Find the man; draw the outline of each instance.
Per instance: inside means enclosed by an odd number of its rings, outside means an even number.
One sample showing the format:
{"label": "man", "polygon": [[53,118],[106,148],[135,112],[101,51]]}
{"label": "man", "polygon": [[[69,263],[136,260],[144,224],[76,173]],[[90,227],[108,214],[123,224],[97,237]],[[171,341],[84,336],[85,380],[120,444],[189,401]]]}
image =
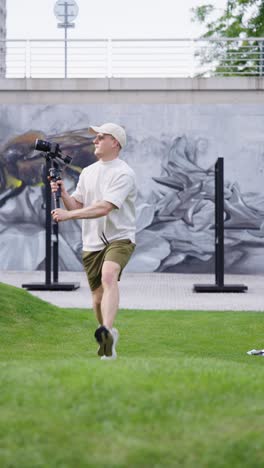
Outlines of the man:
{"label": "man", "polygon": [[115,123],[106,123],[99,127],[95,126],[89,128],[89,133],[94,135],[95,154],[99,161],[83,169],[75,190],[70,197],[62,181],[51,182],[51,188],[54,193],[61,184],[61,195],[66,210],[56,209],[52,211],[53,219],[58,222],[74,219],[82,219],[83,261],[93,299],[93,306],[99,326],[95,332],[95,337],[99,345],[98,354],[103,360],[116,359],[116,345],[118,338],[118,332],[113,326],[119,304],[119,292],[118,283],[122,272],[134,250],[136,225],[135,220],[135,206],[136,192],[135,173],[125,162],[119,159],[119,154],[126,144],[126,134],[124,129]]}

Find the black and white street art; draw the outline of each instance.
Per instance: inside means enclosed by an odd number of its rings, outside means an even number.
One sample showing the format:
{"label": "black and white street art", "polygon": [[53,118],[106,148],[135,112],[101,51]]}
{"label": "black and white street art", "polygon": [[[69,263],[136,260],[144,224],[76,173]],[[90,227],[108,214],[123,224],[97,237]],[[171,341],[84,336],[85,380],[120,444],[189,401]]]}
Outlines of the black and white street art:
{"label": "black and white street art", "polygon": [[[39,270],[45,268],[45,222],[44,157],[33,150],[35,139],[40,138],[59,143],[65,153],[73,158],[72,164],[64,168],[63,177],[69,191],[73,191],[82,168],[95,162],[92,139],[86,132],[89,125],[111,121],[121,124],[126,128],[128,143],[121,156],[135,171],[138,185],[137,210],[137,247],[126,271],[133,272],[155,272],[208,273],[214,270],[214,163],[219,156],[224,157],[225,167],[224,207],[225,211],[225,271],[231,273],[264,274],[264,108],[260,105],[179,105],[175,104],[121,105],[93,105],[1,105],[0,135],[0,270]],[[81,254],[81,224],[78,220],[60,224],[60,270],[82,271]]]}

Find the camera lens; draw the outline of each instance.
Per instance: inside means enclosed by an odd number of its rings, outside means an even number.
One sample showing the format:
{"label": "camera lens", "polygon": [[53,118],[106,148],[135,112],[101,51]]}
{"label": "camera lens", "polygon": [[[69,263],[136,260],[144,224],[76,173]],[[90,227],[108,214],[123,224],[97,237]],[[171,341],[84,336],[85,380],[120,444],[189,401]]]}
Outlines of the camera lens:
{"label": "camera lens", "polygon": [[51,144],[50,142],[38,139],[37,139],[35,143],[35,149],[40,151],[49,152],[51,149]]}
{"label": "camera lens", "polygon": [[63,155],[60,148],[59,144],[54,142],[52,143],[49,142],[44,140],[36,139],[35,144],[35,148],[36,150],[48,153],[47,159],[48,158],[58,158],[66,164],[70,164],[72,160],[72,158],[71,157],[67,155]]}

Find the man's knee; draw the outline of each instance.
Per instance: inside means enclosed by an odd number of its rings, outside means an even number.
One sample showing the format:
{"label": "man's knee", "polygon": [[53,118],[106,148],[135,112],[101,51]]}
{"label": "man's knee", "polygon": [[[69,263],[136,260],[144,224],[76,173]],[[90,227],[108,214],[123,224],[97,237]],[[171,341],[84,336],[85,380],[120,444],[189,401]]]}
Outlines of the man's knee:
{"label": "man's knee", "polygon": [[108,261],[104,263],[102,271],[102,275],[101,279],[103,287],[110,287],[116,283],[117,283],[119,274],[120,272],[120,267],[117,263]]}
{"label": "man's knee", "polygon": [[109,271],[102,274],[102,282],[103,288],[110,287],[116,283],[117,283],[118,279],[118,275],[114,272],[109,272]]}

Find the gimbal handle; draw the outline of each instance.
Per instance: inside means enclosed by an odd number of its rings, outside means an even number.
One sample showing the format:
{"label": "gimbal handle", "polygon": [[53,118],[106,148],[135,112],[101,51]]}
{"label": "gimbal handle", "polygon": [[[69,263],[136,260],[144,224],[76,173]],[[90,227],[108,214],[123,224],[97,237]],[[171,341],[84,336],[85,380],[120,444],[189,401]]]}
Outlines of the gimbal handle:
{"label": "gimbal handle", "polygon": [[[56,182],[60,180],[61,180],[60,173],[61,172],[57,169],[53,167],[52,166],[49,170],[49,174],[48,179],[50,181]],[[56,192],[53,192],[54,200],[54,205],[55,209],[60,207],[60,203],[59,200],[61,196],[61,186],[59,185]]]}

